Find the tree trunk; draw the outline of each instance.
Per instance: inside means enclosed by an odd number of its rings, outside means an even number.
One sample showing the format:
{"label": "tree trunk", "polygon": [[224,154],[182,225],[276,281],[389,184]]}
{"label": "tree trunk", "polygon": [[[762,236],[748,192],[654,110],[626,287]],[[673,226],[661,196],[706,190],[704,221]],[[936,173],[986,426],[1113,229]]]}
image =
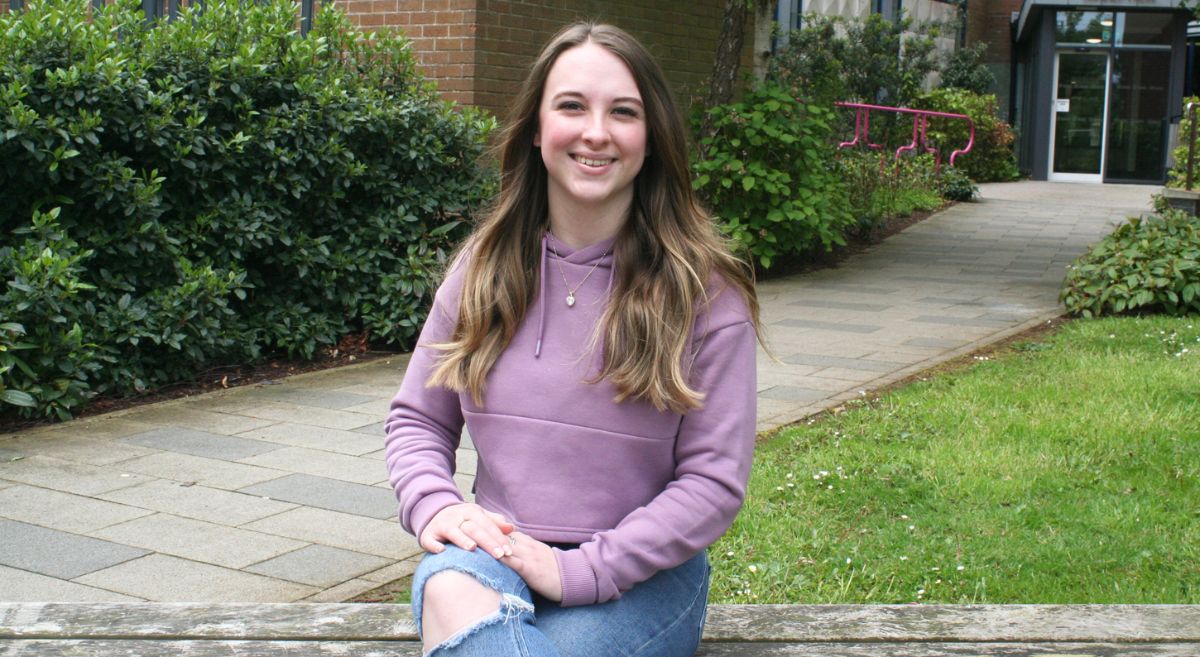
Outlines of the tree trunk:
{"label": "tree trunk", "polygon": [[[731,102],[733,97],[741,60],[741,55],[744,43],[745,27],[749,0],[726,0],[720,36],[717,48],[709,91],[705,104],[706,109]],[[706,113],[701,134],[706,137],[712,134],[711,120]]]}
{"label": "tree trunk", "polygon": [[754,37],[754,73],[756,81],[760,83],[766,79],[770,60],[772,55],[772,43],[775,25],[775,17],[778,5],[778,0],[755,0],[755,12],[753,33]]}

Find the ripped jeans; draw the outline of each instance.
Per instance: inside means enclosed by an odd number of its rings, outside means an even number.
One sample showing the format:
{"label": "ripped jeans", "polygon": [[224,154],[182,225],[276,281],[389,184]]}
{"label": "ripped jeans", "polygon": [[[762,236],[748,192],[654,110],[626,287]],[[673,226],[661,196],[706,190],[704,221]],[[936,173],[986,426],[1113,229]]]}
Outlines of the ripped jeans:
{"label": "ripped jeans", "polygon": [[450,545],[442,554],[426,554],[413,577],[412,608],[418,631],[421,627],[422,596],[427,579],[442,570],[455,570],[472,576],[486,586],[501,593],[500,609],[434,647],[427,657],[618,657],[691,657],[698,648],[705,617],[710,568],[703,552],[678,567],[661,572],[623,594],[619,599],[596,605],[564,607],[531,592],[519,574],[481,550],[466,551]]}

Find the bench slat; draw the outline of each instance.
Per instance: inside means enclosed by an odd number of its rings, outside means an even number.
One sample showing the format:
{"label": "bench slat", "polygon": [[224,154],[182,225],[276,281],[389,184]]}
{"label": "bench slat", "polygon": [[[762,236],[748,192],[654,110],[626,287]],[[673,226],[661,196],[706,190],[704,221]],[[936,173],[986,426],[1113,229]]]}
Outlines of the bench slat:
{"label": "bench slat", "polygon": [[409,605],[335,603],[0,603],[0,637],[103,638],[115,635],[131,638],[229,639],[377,640],[417,639]]}
{"label": "bench slat", "polygon": [[[191,640],[170,641],[144,640],[14,640],[0,643],[0,657],[420,657],[420,645],[414,642],[344,641],[213,641]],[[696,657],[1074,657],[1197,657],[1196,644],[1093,644],[1059,643],[754,643],[705,643]]]}
{"label": "bench slat", "polygon": [[704,638],[714,640],[756,640],[768,638],[789,641],[961,641],[994,642],[1020,641],[1031,642],[1101,642],[1153,640],[1180,642],[1200,642],[1200,606],[1181,605],[784,605],[714,605],[710,610]]}
{"label": "bench slat", "polygon": [[369,641],[223,641],[184,640],[172,641],[144,640],[17,640],[0,642],[0,657],[335,657],[421,657],[421,645],[414,641],[391,642]]}
{"label": "bench slat", "polygon": [[1197,657],[1197,646],[1193,644],[1135,644],[1049,643],[881,643],[705,643],[695,657],[1116,657]]}
{"label": "bench slat", "polygon": [[[716,641],[943,641],[1008,642],[1200,642],[1200,605],[980,605],[713,605],[709,612],[704,638]],[[116,633],[127,638],[362,640],[416,639],[408,605],[323,603],[0,603],[0,638],[108,638]]]}

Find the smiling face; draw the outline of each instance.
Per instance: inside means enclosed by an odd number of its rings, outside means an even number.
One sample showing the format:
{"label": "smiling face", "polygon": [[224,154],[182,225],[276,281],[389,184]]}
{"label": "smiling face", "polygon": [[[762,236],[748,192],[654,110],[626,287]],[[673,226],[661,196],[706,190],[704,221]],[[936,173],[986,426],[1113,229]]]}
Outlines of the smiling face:
{"label": "smiling face", "polygon": [[646,111],[634,77],[623,61],[607,49],[591,41],[562,52],[550,69],[543,90],[534,145],[539,148],[548,176],[548,196],[551,225],[557,234],[572,232],[567,223],[586,230],[574,231],[584,243],[614,235],[627,217],[633,197],[633,184],[646,156],[647,144]]}

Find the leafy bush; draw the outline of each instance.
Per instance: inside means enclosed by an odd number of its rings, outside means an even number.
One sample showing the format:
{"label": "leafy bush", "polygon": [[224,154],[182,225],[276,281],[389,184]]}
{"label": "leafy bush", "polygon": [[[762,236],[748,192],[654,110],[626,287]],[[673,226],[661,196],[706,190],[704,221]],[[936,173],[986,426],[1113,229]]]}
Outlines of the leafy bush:
{"label": "leafy bush", "polygon": [[[912,106],[928,79],[938,68],[935,39],[946,26],[936,23],[916,23],[906,15],[893,22],[879,14],[871,14],[864,19],[813,15],[806,17],[802,28],[789,33],[788,44],[771,59],[768,77],[797,97],[812,105],[831,107],[838,101],[874,103],[899,107]],[[891,113],[876,113],[872,115],[871,139],[893,149],[910,139],[912,121]],[[835,125],[847,128],[854,125],[853,111],[839,109]]]}
{"label": "leafy bush", "polygon": [[1200,312],[1200,219],[1183,211],[1167,210],[1159,217],[1131,218],[1119,226],[1071,266],[1061,293],[1061,299],[1069,312],[1089,317],[1133,311],[1160,311],[1174,315]]}
{"label": "leafy bush", "polygon": [[378,343],[409,345],[421,323],[439,269],[475,204],[489,191],[487,171],[477,164],[493,120],[472,110],[455,110],[419,74],[403,36],[357,34],[336,9],[323,7],[308,38],[297,38],[295,6],[285,1],[258,6],[249,0],[212,3],[169,24],[147,26],[137,0],[91,9],[87,0],[44,0],[0,17],[0,185],[6,192],[0,212],[0,311],[10,364],[0,363],[6,400],[35,398],[37,406],[20,405],[21,413],[62,416],[93,393],[129,393],[181,379],[211,364],[252,359],[276,350],[309,358],[347,334],[369,333]]}
{"label": "leafy bush", "polygon": [[965,172],[960,167],[944,167],[941,172],[941,194],[943,198],[952,201],[971,201],[979,195],[979,189]]}
{"label": "leafy bush", "polygon": [[925,81],[938,67],[934,40],[945,26],[934,23],[915,24],[909,16],[901,16],[896,22],[874,13],[863,19],[830,16],[808,15],[801,29],[789,32],[787,45],[771,59],[769,77],[796,96],[815,104],[831,105],[836,101],[853,101],[901,106],[906,105],[919,95]]}
{"label": "leafy bush", "polygon": [[940,174],[936,173],[933,158],[928,155],[905,157],[896,162],[892,152],[882,151],[842,150],[837,153],[837,176],[845,183],[850,209],[857,221],[857,229],[861,232],[869,232],[878,227],[888,218],[909,216],[916,211],[930,211],[943,205]]}
{"label": "leafy bush", "polygon": [[[1011,181],[1019,177],[1013,150],[1014,134],[1010,126],[999,117],[996,97],[963,90],[941,88],[923,95],[915,106],[921,109],[967,115],[975,124],[975,141],[971,151],[956,158],[955,162],[971,179],[981,182]],[[947,161],[953,149],[964,147],[969,140],[969,129],[962,119],[933,118],[930,122],[928,135],[932,143],[943,150],[943,157]]]}
{"label": "leafy bush", "polygon": [[[1179,139],[1179,144],[1173,151],[1174,166],[1169,170],[1167,187],[1182,188],[1186,186],[1188,156],[1188,145],[1193,127],[1193,121],[1190,113],[1186,111],[1187,103],[1200,103],[1200,97],[1193,96],[1184,99],[1184,106],[1185,110],[1181,112],[1181,118],[1178,131]],[[1196,161],[1193,173],[1193,189],[1200,188],[1200,144],[1197,144],[1195,155]],[[1196,141],[1200,142],[1200,126],[1198,126],[1198,137]]]}
{"label": "leafy bush", "polygon": [[31,227],[21,228],[14,232],[25,239],[16,246],[0,246],[0,272],[8,282],[0,302],[6,322],[0,330],[0,401],[19,407],[27,416],[36,413],[67,420],[71,410],[92,396],[91,381],[104,362],[113,359],[85,337],[84,324],[91,324],[95,316],[95,286],[83,282],[84,264],[94,253],[89,250],[81,250],[76,242],[61,232],[57,224],[60,209],[56,208],[46,213],[35,213]]}
{"label": "leafy bush", "polygon": [[987,43],[978,43],[972,46],[959,48],[947,54],[941,74],[940,87],[945,88],[955,88],[981,95],[992,93],[996,84],[995,76],[982,60],[987,48]]}
{"label": "leafy bush", "polygon": [[717,216],[727,234],[743,246],[764,269],[779,257],[844,243],[844,233],[854,222],[847,210],[845,189],[833,170],[830,121],[834,114],[829,108],[800,102],[777,85],[767,83],[747,93],[742,102],[711,108],[714,134],[700,140],[702,156],[694,164],[694,185]]}

